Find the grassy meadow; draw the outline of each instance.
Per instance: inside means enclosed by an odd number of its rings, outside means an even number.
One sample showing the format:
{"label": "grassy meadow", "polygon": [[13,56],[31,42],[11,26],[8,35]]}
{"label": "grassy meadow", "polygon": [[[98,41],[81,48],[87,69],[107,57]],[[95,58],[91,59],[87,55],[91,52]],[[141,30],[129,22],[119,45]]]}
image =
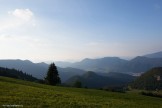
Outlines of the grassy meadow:
{"label": "grassy meadow", "polygon": [[14,79],[5,77],[0,77],[0,107],[4,108],[4,105],[23,105],[24,108],[162,108],[162,98],[161,98],[146,96],[141,95],[138,91],[132,92],[123,93],[111,92],[101,90],[97,90],[80,88],[74,88],[62,87],[50,86],[31,82]]}

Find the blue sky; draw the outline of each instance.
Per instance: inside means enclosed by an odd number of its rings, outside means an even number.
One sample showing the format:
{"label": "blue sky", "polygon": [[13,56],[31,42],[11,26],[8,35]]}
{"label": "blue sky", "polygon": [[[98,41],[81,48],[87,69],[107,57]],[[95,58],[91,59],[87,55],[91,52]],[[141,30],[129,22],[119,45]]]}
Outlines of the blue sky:
{"label": "blue sky", "polygon": [[133,57],[139,55],[161,51],[162,45],[162,0],[0,0],[0,48],[1,50],[0,59],[27,59],[31,60],[35,62],[42,61],[60,61],[80,60],[84,58],[95,58],[109,56],[129,57]]}

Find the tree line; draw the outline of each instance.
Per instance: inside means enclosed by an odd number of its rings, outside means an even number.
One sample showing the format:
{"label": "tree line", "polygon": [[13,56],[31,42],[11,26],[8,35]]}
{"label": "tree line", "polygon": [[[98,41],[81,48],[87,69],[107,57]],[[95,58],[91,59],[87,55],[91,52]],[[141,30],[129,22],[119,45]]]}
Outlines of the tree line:
{"label": "tree line", "polygon": [[26,73],[24,73],[21,71],[15,69],[11,69],[0,67],[0,76],[9,77],[19,79],[30,81],[37,81],[38,79],[34,77],[33,76]]}

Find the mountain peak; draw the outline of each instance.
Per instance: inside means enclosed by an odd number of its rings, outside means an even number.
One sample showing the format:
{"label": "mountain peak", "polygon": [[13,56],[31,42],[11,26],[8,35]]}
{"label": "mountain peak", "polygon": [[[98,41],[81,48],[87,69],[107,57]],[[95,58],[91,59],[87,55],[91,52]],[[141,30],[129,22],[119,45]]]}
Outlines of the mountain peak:
{"label": "mountain peak", "polygon": [[88,61],[93,59],[87,58],[86,58],[82,60],[82,62],[84,61]]}
{"label": "mountain peak", "polygon": [[[32,63],[34,63],[29,60],[23,60],[25,62]],[[21,59],[21,61],[22,61],[22,60]]]}

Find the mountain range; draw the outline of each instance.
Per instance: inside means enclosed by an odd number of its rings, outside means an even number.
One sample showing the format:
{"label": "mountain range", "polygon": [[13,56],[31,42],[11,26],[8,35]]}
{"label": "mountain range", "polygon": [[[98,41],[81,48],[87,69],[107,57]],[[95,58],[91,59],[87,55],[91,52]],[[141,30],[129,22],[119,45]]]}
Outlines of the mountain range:
{"label": "mountain range", "polygon": [[89,59],[87,58],[79,62],[72,63],[64,62],[55,62],[57,66],[62,67],[71,67],[81,69],[87,71],[101,72],[103,73],[112,72],[129,73],[141,73],[146,71],[154,67],[162,66],[162,52],[156,52],[158,53],[149,54],[142,56],[138,56],[130,60],[125,60],[118,57],[107,57],[96,59]]}
{"label": "mountain range", "polygon": [[[0,67],[5,67],[6,69],[6,67],[10,69],[14,69],[12,68],[19,70],[20,70],[33,76],[39,79],[44,79],[45,76],[48,69],[48,67],[49,65],[45,63],[41,62],[43,63],[34,63],[28,60],[22,60],[16,59],[18,60],[0,60]],[[58,70],[62,81],[64,82],[65,81],[69,78],[75,75],[80,75],[84,73],[85,73],[85,71],[78,69],[67,67],[69,68],[63,68],[57,67]]]}
{"label": "mountain range", "polygon": [[[158,53],[149,54],[149,56],[151,55],[151,57],[147,57],[147,55],[145,56],[138,56],[131,60],[127,60],[121,59],[117,57],[107,57],[95,59],[85,59],[79,62],[71,63],[65,62],[55,62],[56,65],[58,69],[58,70],[63,83],[64,82],[68,80],[70,78],[77,75],[81,76],[82,75],[88,71],[93,71],[97,73],[99,73],[105,76],[105,73],[114,72],[121,73],[125,73],[129,74],[134,73],[139,73],[144,72],[154,67],[162,66],[162,58],[159,58],[159,55],[162,54],[162,52],[158,52]],[[18,70],[20,70],[35,77],[39,79],[43,79],[45,76],[48,68],[48,64],[41,62],[43,63],[34,63],[28,60],[22,60],[16,59],[18,60],[0,60],[0,67],[6,67],[11,69],[14,68]],[[64,64],[64,66],[60,65],[63,64]]]}

